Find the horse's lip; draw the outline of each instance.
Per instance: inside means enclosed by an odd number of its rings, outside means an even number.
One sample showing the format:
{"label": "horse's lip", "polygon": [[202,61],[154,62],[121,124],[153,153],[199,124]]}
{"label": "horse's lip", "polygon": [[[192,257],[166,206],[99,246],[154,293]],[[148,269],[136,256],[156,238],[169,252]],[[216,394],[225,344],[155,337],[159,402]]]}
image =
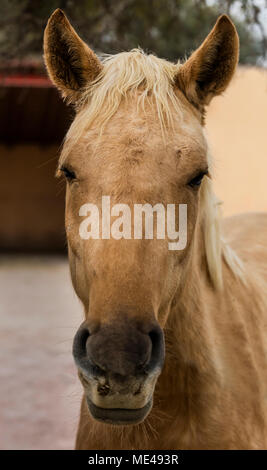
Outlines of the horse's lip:
{"label": "horse's lip", "polygon": [[110,408],[104,408],[96,406],[88,397],[86,399],[89,410],[93,417],[99,421],[115,425],[128,425],[141,423],[149,413],[152,407],[152,399],[149,400],[147,404],[143,407],[138,409],[132,409]]}

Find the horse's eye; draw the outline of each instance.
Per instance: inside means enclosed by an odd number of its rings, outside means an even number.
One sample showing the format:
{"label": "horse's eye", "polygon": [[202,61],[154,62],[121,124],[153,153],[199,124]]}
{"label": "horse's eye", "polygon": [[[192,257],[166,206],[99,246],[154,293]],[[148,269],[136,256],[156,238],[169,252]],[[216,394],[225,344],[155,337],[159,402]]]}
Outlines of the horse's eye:
{"label": "horse's eye", "polygon": [[75,179],[76,179],[76,177],[75,172],[71,170],[66,167],[64,167],[64,166],[60,168],[61,171],[69,182]]}
{"label": "horse's eye", "polygon": [[208,171],[203,171],[205,172],[200,172],[199,174],[189,181],[188,185],[193,188],[198,188],[201,184],[202,180],[205,175],[207,175]]}

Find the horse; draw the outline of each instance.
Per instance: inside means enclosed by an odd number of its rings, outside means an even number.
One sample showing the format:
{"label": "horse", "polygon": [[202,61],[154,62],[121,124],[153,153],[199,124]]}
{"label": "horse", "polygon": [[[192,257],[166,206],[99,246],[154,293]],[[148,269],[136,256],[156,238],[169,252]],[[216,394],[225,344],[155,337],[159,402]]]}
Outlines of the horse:
{"label": "horse", "polygon": [[[73,339],[73,355],[83,390],[80,418],[75,449],[103,450],[133,449],[262,449],[267,447],[267,361],[266,332],[267,310],[267,248],[266,243],[267,213],[256,213],[237,215],[225,220],[220,216],[220,204],[212,187],[212,161],[205,135],[205,111],[212,98],[223,93],[234,75],[239,56],[239,39],[234,25],[228,16],[222,15],[199,48],[182,62],[172,63],[138,49],[99,58],[76,33],[63,11],[57,9],[48,20],[44,36],[44,57],[49,76],[62,95],[75,108],[75,117],[66,135],[59,160],[57,174],[66,178],[66,205],[65,222],[70,270],[73,287],[84,308],[84,320]],[[102,196],[109,196],[112,203],[132,209],[135,204],[152,205],[184,204],[187,208],[187,243],[182,250],[169,250],[167,238],[143,238],[111,237],[102,229],[102,236],[82,238],[78,231],[88,203],[93,204],[101,211]],[[94,215],[91,210],[88,226]]]}

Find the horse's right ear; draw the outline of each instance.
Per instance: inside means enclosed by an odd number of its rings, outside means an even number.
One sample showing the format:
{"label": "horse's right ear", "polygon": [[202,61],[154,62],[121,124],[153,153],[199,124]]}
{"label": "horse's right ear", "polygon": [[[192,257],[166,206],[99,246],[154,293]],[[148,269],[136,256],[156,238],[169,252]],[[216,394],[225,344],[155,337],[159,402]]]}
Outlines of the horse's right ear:
{"label": "horse's right ear", "polygon": [[85,87],[87,83],[96,79],[102,69],[102,65],[100,61],[91,49],[82,41],[73,28],[62,10],[58,9],[50,16],[44,34],[44,58],[49,76],[52,81],[61,92],[63,96],[69,102],[75,103],[79,98],[81,90]]}
{"label": "horse's right ear", "polygon": [[178,86],[193,105],[203,112],[213,97],[222,93],[227,87],[234,73],[238,61],[239,49],[239,40],[235,26],[227,15],[221,15],[218,19],[214,27],[201,45],[182,66],[179,66],[176,81]]}

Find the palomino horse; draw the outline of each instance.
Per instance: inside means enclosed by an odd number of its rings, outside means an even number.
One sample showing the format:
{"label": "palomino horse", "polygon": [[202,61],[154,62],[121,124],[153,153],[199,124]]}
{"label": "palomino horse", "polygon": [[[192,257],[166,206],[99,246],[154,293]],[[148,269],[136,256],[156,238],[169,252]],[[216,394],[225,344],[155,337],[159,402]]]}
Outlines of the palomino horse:
{"label": "palomino horse", "polygon": [[[184,64],[174,64],[137,50],[106,57],[102,62],[78,36],[61,10],[56,10],[49,20],[45,32],[44,45],[45,59],[49,75],[64,97],[76,107],[76,116],[67,134],[59,163],[59,172],[65,175],[67,181],[66,204],[66,226],[71,274],[74,288],[84,307],[85,319],[74,338],[73,353],[84,392],[76,449],[226,449],[263,448],[267,447],[267,354],[266,341],[267,277],[266,214],[254,214],[238,216],[219,224],[218,203],[212,191],[210,160],[203,130],[205,108],[212,98],[225,90],[234,73],[238,58],[238,37],[234,26],[227,16],[221,16],[204,42]],[[110,196],[110,201],[132,208],[134,204],[187,204],[187,244],[183,250],[168,250],[168,239],[137,239],[124,237],[92,236],[86,241],[79,234],[82,214],[79,209],[89,202],[101,211],[103,195]]]}

